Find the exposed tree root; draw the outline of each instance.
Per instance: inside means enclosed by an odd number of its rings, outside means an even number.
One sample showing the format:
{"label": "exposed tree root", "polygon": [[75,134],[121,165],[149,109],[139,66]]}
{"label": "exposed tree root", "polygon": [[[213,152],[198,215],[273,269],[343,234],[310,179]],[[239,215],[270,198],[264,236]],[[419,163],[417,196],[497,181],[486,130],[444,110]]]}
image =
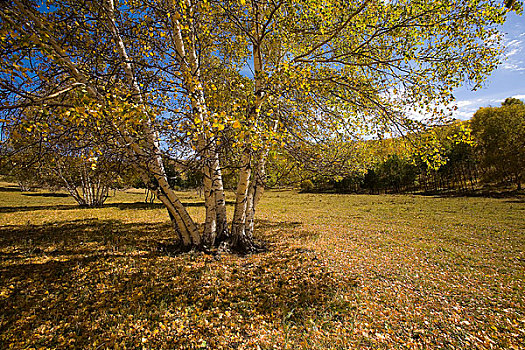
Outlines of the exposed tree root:
{"label": "exposed tree root", "polygon": [[157,243],[156,251],[162,254],[172,256],[192,252],[200,252],[212,255],[217,257],[222,254],[234,254],[244,256],[244,255],[260,253],[264,252],[268,250],[267,246],[264,241],[252,239],[250,240],[237,240],[235,243],[231,237],[228,238],[216,243],[216,246],[210,247],[204,245],[198,246],[184,245],[177,241],[168,243],[163,242]]}

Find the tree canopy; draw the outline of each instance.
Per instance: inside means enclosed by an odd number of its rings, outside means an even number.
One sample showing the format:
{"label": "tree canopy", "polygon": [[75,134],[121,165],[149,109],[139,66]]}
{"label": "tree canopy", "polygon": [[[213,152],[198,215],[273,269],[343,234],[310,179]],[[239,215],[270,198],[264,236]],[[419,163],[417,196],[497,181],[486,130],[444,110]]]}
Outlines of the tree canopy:
{"label": "tree canopy", "polygon": [[[237,250],[246,251],[254,248],[252,237],[256,205],[262,194],[266,178],[266,161],[272,148],[298,148],[341,137],[351,141],[372,135],[414,129],[422,124],[409,118],[406,110],[425,111],[439,117],[439,109],[432,107],[452,101],[452,90],[466,82],[477,88],[497,65],[501,46],[501,36],[498,31],[509,9],[499,1],[486,0],[434,1],[259,0],[218,1],[166,0],[81,2],[70,0],[37,1],[11,0],[2,3],[1,28],[0,108],[9,124],[15,123],[36,105],[44,112],[59,107],[73,111],[82,107],[70,102],[71,91],[86,95],[90,103],[90,121],[105,119],[107,132],[126,158],[166,207],[184,247],[216,246],[222,242]],[[206,211],[204,229],[201,233],[168,182],[161,155],[171,152],[171,156],[194,161],[202,169]],[[239,176],[231,230],[227,227],[222,172],[225,166],[237,168]]]}

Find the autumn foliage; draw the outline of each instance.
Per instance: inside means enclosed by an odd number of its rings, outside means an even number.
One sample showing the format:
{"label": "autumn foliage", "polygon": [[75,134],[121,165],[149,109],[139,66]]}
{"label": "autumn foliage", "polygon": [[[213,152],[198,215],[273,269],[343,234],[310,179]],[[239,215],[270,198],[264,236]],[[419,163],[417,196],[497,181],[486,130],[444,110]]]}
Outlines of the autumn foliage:
{"label": "autumn foliage", "polygon": [[[24,194],[4,185],[0,210],[0,347],[7,349],[138,349],[352,349],[356,348],[461,349],[521,349],[524,339],[523,199],[457,198],[300,194],[289,191],[270,191],[261,203],[261,214],[256,229],[256,238],[268,242],[268,251],[243,257],[228,254],[214,255],[195,252],[178,255],[170,254],[170,246],[178,238],[169,231],[170,220],[161,206],[135,203],[143,194],[132,192],[120,193],[102,209],[79,209],[72,199],[43,192]],[[186,194],[181,195],[190,207],[196,218],[205,216],[202,200]]]}
{"label": "autumn foliage", "polygon": [[[1,22],[0,109],[9,137],[17,137],[9,130],[37,110],[27,128],[42,127],[43,134],[38,141],[42,142],[53,125],[38,123],[42,115],[70,114],[73,120],[78,113],[92,126],[104,120],[105,143],[120,150],[119,156],[129,164],[170,213],[173,229],[179,236],[182,250],[215,248],[243,252],[256,251],[258,247],[253,240],[255,214],[266,184],[268,160],[272,151],[287,147],[300,148],[317,147],[318,141],[333,138],[355,141],[372,135],[419,129],[427,125],[409,118],[411,112],[428,112],[430,125],[443,119],[447,113],[434,106],[451,103],[453,89],[467,82],[478,88],[499,62],[501,35],[498,30],[509,11],[520,11],[519,3],[507,5],[495,0],[429,1],[264,1],[204,1],[178,0],[81,2],[69,0],[11,0],[2,2]],[[206,216],[202,227],[191,217],[168,181],[162,158],[168,154],[193,164],[203,175]],[[223,170],[237,168],[236,197],[230,226],[225,203]],[[86,133],[79,136],[80,141],[89,141]]]}

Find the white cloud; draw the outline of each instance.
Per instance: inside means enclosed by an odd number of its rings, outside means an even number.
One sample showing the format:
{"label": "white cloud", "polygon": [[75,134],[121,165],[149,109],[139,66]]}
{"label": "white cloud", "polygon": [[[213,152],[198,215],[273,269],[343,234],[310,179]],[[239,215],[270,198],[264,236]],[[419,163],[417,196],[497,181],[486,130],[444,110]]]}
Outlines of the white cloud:
{"label": "white cloud", "polygon": [[453,113],[453,117],[457,119],[463,120],[467,120],[471,118],[473,116],[477,109],[473,110],[465,111],[461,111],[459,110]]}
{"label": "white cloud", "polygon": [[484,99],[480,98],[472,100],[461,100],[457,101],[454,103],[452,103],[452,105],[456,105],[459,108],[465,108],[469,106],[476,105],[485,101]]}
{"label": "white cloud", "polygon": [[520,94],[512,96],[514,98],[522,100],[525,99],[525,94]]}
{"label": "white cloud", "polygon": [[503,61],[500,67],[501,69],[516,72],[525,72],[525,63],[522,58],[524,57],[525,51],[525,41],[517,38],[521,38],[521,34],[513,38],[505,38],[504,42],[505,50],[504,54],[505,56]]}
{"label": "white cloud", "polygon": [[521,66],[520,64],[516,63],[507,62],[503,62],[500,67],[501,68],[505,70],[508,70],[516,72],[525,72],[525,66]]}
{"label": "white cloud", "polygon": [[500,104],[504,101],[504,99],[498,98],[476,98],[478,99],[465,100],[461,100],[451,103],[451,106],[456,106],[457,110],[453,112],[453,117],[458,119],[465,120],[470,119],[474,114],[480,107],[492,106],[496,106]]}

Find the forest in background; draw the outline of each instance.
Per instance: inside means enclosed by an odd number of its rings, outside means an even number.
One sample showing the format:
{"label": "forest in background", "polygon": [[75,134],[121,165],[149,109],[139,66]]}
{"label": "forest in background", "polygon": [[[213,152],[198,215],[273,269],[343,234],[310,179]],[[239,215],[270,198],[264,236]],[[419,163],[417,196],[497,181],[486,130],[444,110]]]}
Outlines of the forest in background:
{"label": "forest in background", "polygon": [[470,121],[456,121],[448,125],[434,128],[427,132],[403,137],[365,141],[359,157],[345,158],[344,148],[359,149],[354,145],[346,145],[326,148],[324,153],[310,154],[305,157],[294,158],[295,153],[274,158],[269,164],[271,177],[268,181],[276,186],[299,185],[303,192],[364,193],[376,194],[385,193],[418,193],[489,194],[497,192],[521,191],[525,170],[525,107],[523,101],[513,98],[507,98],[500,107],[490,107],[480,108]]}

